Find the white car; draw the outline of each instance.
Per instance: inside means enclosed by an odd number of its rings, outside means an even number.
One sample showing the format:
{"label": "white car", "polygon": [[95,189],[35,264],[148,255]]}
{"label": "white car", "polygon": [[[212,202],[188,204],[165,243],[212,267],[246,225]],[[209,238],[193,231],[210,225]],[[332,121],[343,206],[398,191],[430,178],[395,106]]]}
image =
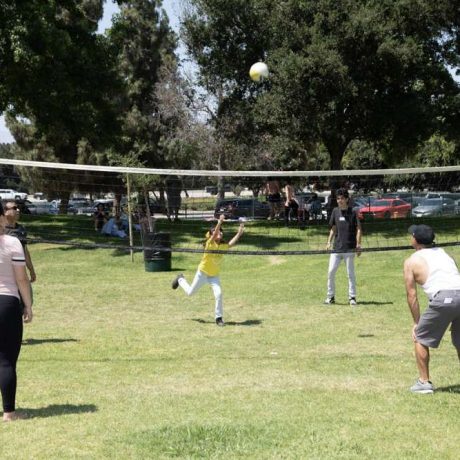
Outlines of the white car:
{"label": "white car", "polygon": [[40,200],[32,201],[26,200],[25,203],[26,207],[30,214],[40,215],[43,214],[51,214],[52,210],[52,205],[51,203],[46,201],[47,200]]}
{"label": "white car", "polygon": [[26,194],[28,193],[18,192],[12,189],[0,189],[0,199],[3,200],[26,200],[28,195]]}

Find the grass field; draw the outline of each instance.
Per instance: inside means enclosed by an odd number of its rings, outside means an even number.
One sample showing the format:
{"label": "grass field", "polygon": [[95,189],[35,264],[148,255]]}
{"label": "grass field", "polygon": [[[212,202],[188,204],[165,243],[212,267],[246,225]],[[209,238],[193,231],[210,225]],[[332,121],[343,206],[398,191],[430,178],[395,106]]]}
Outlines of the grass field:
{"label": "grass field", "polygon": [[[348,307],[344,266],[338,271],[336,306],[323,306],[328,256],[226,256],[222,277],[226,326],[218,329],[213,322],[213,296],[208,286],[191,299],[170,287],[171,278],[183,271],[190,281],[201,256],[197,254],[173,254],[173,272],[145,272],[141,254],[137,254],[132,264],[129,254],[111,249],[83,249],[38,243],[30,247],[38,278],[34,286],[35,322],[25,327],[24,342],[18,366],[18,408],[28,414],[30,419],[0,426],[1,459],[139,458],[342,459],[372,459],[458,458],[460,383],[459,363],[447,335],[433,355],[431,374],[438,391],[433,395],[413,395],[407,390],[417,377],[411,338],[411,318],[405,302],[401,264],[411,251],[366,253],[356,261],[359,307]],[[447,250],[460,261],[460,249],[452,248]],[[93,238],[89,232],[81,235],[82,242]],[[256,239],[258,226],[248,229]],[[29,227],[40,226],[40,221],[30,221]],[[403,230],[397,238],[405,239]]]}

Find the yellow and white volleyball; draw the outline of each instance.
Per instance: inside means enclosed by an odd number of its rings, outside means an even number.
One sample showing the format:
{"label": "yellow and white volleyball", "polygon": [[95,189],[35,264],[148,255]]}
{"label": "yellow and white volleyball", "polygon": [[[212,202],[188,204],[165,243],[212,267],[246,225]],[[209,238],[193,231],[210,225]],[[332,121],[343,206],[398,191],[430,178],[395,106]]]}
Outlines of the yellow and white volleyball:
{"label": "yellow and white volleyball", "polygon": [[261,62],[257,62],[251,66],[249,73],[251,79],[254,81],[258,82],[265,78],[267,78],[269,74],[268,66],[265,63]]}

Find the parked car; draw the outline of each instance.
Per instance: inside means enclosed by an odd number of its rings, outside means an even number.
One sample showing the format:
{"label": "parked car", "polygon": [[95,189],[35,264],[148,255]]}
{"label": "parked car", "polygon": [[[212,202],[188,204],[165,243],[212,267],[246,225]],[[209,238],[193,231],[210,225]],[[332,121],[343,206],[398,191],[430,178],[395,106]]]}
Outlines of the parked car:
{"label": "parked car", "polygon": [[376,219],[404,218],[410,215],[411,208],[410,204],[400,199],[377,199],[372,202],[370,206],[361,207],[358,212],[358,217],[365,220]]}
{"label": "parked car", "polygon": [[67,214],[92,215],[93,213],[93,205],[90,201],[86,200],[70,200],[68,206]]}
{"label": "parked car", "polygon": [[[212,185],[214,186],[206,186],[205,188],[205,192],[210,194],[212,195],[216,195],[218,192],[218,186],[216,185]],[[224,192],[230,192],[232,191],[232,187],[231,184],[224,184]]]}
{"label": "parked car", "polygon": [[391,198],[394,199],[400,199],[410,204],[411,204],[412,208],[417,207],[421,200],[425,198],[427,198],[426,194],[423,194],[411,192],[393,192],[391,193],[387,193],[382,195],[381,198],[383,199],[387,199]]}
{"label": "parked car", "polygon": [[19,192],[12,189],[0,189],[0,199],[3,200],[26,200],[28,196],[27,193]]}
{"label": "parked car", "polygon": [[234,198],[230,199],[217,200],[214,214],[217,219],[222,213],[228,219],[237,219],[241,217],[259,219],[267,219],[270,213],[270,208],[267,202],[252,198]]}
{"label": "parked car", "polygon": [[350,206],[351,204],[353,211],[354,209],[357,213],[362,208],[369,208],[376,199],[376,197],[374,196],[368,195],[370,196],[353,196],[350,200]]}
{"label": "parked car", "polygon": [[39,200],[35,201],[25,200],[24,204],[25,206],[25,212],[31,214],[36,215],[51,214],[52,204],[52,203],[45,200]]}
{"label": "parked car", "polygon": [[440,216],[443,215],[452,215],[457,212],[457,208],[456,204],[454,200],[449,198],[442,197],[440,198],[427,198],[420,202],[419,206],[415,207],[412,211],[413,216],[418,217]]}

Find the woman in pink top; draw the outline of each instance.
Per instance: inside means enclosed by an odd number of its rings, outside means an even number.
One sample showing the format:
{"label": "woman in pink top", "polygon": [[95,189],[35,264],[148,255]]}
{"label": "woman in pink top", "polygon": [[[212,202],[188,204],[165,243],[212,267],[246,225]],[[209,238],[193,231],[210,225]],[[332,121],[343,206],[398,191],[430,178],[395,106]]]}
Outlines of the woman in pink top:
{"label": "woman in pink top", "polygon": [[[25,258],[21,243],[16,237],[2,234],[6,223],[3,208],[0,201],[0,387],[3,405],[3,421],[10,421],[22,418],[15,411],[15,401],[17,381],[16,372],[16,365],[22,342],[23,322],[31,322],[33,314],[29,280],[25,268]],[[21,296],[24,307],[23,312],[20,306],[19,295]]]}

